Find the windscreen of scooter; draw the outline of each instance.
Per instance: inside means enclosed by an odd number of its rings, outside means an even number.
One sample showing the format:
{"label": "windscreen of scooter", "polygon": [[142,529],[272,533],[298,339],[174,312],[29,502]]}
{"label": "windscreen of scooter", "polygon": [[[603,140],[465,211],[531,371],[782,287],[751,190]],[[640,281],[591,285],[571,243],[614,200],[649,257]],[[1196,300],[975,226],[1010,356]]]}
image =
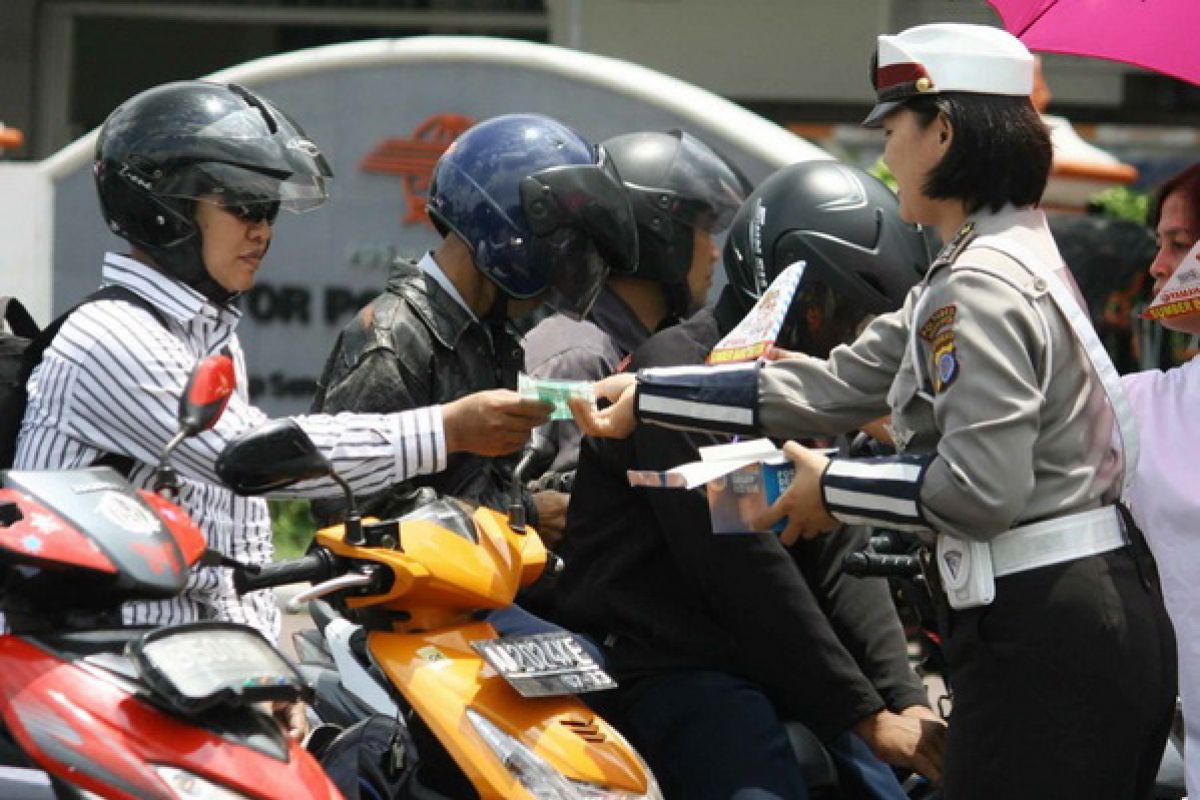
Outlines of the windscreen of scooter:
{"label": "windscreen of scooter", "polygon": [[127,653],[148,685],[162,698],[184,713],[195,713],[217,705],[233,706],[268,700],[289,700],[307,696],[308,690],[301,676],[271,644],[256,630],[243,625],[219,622],[201,622],[155,629],[128,643]]}
{"label": "windscreen of scooter", "polygon": [[478,543],[478,533],[469,509],[453,499],[444,497],[425,505],[401,517],[400,522],[423,520],[431,522],[473,543]]}

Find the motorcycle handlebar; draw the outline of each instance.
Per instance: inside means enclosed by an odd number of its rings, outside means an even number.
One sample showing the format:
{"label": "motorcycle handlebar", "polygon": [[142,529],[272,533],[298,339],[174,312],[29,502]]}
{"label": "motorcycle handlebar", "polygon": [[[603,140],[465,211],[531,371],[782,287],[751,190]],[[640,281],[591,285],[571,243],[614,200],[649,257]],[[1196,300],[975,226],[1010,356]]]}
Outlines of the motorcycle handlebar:
{"label": "motorcycle handlebar", "polygon": [[335,565],[335,556],[324,548],[319,548],[308,554],[295,559],[256,566],[245,565],[234,570],[234,585],[239,595],[252,591],[295,583],[312,582],[326,580],[334,574]]}
{"label": "motorcycle handlebar", "polygon": [[858,577],[913,577],[920,574],[921,568],[918,557],[910,555],[884,555],[862,551],[848,553],[844,558],[842,568],[845,573]]}

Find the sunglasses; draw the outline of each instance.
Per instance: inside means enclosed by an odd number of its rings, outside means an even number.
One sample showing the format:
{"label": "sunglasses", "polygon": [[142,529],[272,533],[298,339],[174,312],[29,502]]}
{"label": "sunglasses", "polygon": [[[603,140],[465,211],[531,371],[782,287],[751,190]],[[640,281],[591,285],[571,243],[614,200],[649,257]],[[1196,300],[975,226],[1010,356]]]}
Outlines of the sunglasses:
{"label": "sunglasses", "polygon": [[263,222],[273,224],[279,212],[280,204],[277,200],[270,202],[261,202],[234,204],[223,204],[222,208],[246,223],[255,224]]}

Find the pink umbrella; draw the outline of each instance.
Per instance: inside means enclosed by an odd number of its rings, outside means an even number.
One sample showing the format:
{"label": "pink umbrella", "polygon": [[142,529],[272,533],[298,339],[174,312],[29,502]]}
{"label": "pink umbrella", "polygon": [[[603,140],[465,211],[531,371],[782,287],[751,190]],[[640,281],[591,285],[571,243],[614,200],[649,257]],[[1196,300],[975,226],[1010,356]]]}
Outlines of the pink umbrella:
{"label": "pink umbrella", "polygon": [[988,0],[1000,15],[1006,29],[1021,39],[1031,50],[1081,55],[1125,62],[1200,85],[1200,49],[1190,40],[1200,29],[1200,0]]}

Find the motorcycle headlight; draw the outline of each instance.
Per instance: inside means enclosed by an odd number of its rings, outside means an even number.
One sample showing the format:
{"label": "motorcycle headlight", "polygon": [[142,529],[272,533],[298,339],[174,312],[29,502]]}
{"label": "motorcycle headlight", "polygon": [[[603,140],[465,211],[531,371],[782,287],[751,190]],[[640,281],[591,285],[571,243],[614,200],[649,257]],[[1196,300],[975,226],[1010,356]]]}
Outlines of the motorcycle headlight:
{"label": "motorcycle headlight", "polygon": [[179,800],[252,800],[241,793],[225,788],[184,770],[169,766],[155,765],[154,768],[159,776],[170,788]]}
{"label": "motorcycle headlight", "polygon": [[648,769],[649,784],[646,794],[636,794],[571,779],[563,775],[519,740],[506,733],[473,709],[467,708],[467,715],[476,730],[488,744],[505,766],[531,795],[540,800],[662,800],[662,795]]}

